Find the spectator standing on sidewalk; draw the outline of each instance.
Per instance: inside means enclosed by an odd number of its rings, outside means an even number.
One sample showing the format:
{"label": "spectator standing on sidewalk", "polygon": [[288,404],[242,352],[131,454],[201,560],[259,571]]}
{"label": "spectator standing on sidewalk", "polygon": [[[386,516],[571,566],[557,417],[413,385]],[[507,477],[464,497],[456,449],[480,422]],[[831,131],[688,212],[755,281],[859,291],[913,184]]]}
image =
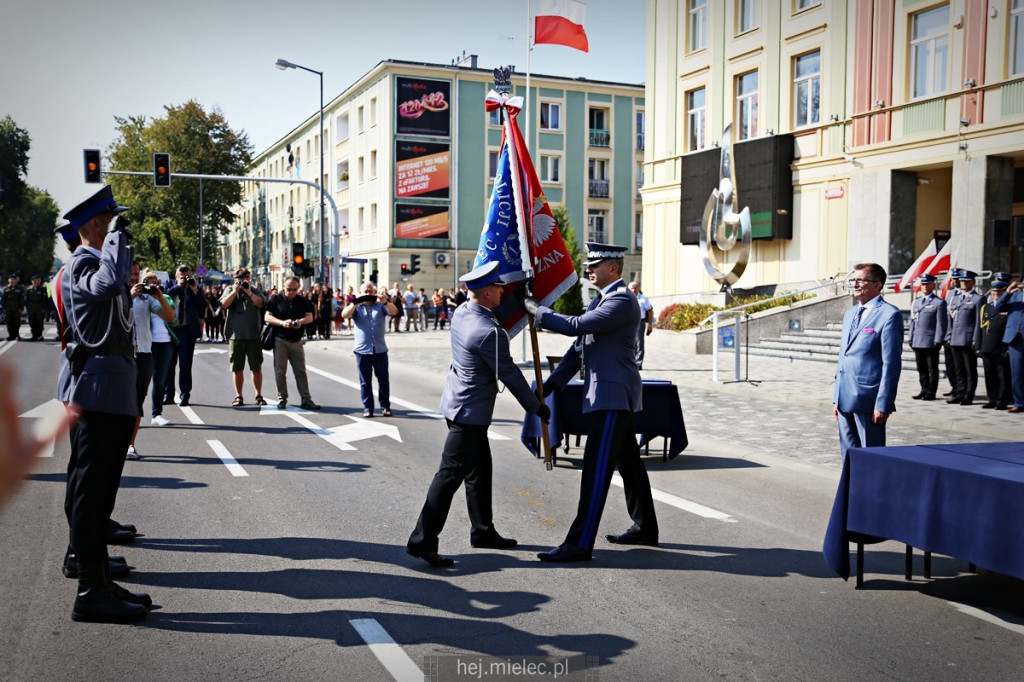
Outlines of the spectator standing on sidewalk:
{"label": "spectator standing on sidewalk", "polygon": [[405,331],[409,331],[410,323],[413,325],[415,331],[419,331],[418,297],[412,284],[408,284],[407,291],[403,294],[403,298],[405,317]]}

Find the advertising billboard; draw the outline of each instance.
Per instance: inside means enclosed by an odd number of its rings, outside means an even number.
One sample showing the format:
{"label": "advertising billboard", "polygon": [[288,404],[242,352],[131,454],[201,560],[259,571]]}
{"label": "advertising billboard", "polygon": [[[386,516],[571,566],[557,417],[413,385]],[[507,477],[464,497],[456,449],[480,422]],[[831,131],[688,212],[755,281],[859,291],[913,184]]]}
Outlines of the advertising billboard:
{"label": "advertising billboard", "polygon": [[451,137],[451,112],[449,107],[451,87],[451,82],[402,76],[396,78],[396,134],[439,137]]}
{"label": "advertising billboard", "polygon": [[433,143],[402,141],[395,141],[396,185],[395,194],[397,198],[417,197],[449,199],[450,179],[450,145],[446,143]]}
{"label": "advertising billboard", "polygon": [[404,204],[398,203],[395,207],[396,224],[395,239],[448,239],[450,227],[450,211],[449,206]]}

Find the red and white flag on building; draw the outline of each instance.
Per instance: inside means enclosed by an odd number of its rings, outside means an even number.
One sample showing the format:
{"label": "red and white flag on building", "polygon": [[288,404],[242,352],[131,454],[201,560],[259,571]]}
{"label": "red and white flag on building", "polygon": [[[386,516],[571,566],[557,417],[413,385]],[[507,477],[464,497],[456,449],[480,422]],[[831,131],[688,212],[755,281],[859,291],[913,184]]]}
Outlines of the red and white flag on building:
{"label": "red and white flag on building", "polygon": [[585,4],[577,0],[533,0],[535,8],[534,19],[534,44],[558,44],[586,52],[590,51],[588,39],[584,29]]}

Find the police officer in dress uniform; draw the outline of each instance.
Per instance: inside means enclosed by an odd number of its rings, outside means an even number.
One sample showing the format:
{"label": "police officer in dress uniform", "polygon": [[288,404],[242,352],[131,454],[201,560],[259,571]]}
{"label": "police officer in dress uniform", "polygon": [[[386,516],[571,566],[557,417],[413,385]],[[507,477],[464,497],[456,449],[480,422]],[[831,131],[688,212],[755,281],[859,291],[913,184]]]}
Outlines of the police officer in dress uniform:
{"label": "police officer in dress uniform", "polygon": [[948,304],[951,321],[947,336],[952,352],[957,380],[956,390],[947,402],[951,404],[971,405],[976,392],[978,378],[977,373],[977,356],[975,344],[975,336],[979,321],[979,310],[985,299],[974,289],[976,273],[965,270],[960,270],[960,279],[962,294]]}
{"label": "police officer in dress uniform", "polygon": [[1015,280],[1011,279],[1005,293],[992,305],[997,312],[1007,312],[1007,324],[1003,339],[1009,358],[1011,369],[1011,391],[1013,398],[1013,406],[1007,409],[1007,413],[1014,414],[1024,413],[1024,289],[1019,278]]}
{"label": "police officer in dress uniform", "polygon": [[561,315],[529,298],[525,299],[524,306],[529,314],[535,315],[537,327],[577,338],[545,383],[545,395],[564,386],[580,371],[584,380],[583,412],[590,414],[577,514],[562,545],[537,556],[548,562],[573,562],[590,560],[613,471],[617,466],[623,480],[628,510],[634,524],[624,533],[605,537],[614,544],[657,546],[659,532],[649,480],[635,436],[635,413],[642,410],[642,382],[636,362],[636,332],[641,316],[639,304],[621,278],[625,248],[610,244],[585,243],[587,259],[583,262],[589,279],[599,290],[584,314],[579,316]]}
{"label": "police officer in dress uniform", "polygon": [[1012,399],[1011,371],[1009,358],[1003,339],[1007,324],[1008,310],[997,311],[994,306],[1000,297],[1004,295],[1008,284],[1009,277],[999,277],[1008,273],[994,273],[989,293],[980,309],[980,319],[975,345],[982,359],[984,369],[986,392],[988,400],[982,407],[986,409],[1006,410]]}
{"label": "police officer in dress uniform", "polygon": [[[950,384],[950,391],[942,395],[946,397],[955,395],[957,390],[956,366],[953,357],[953,352],[948,340],[948,331],[952,322],[951,318],[947,322],[947,336],[944,340],[943,345],[944,364],[947,378]],[[947,313],[951,313],[951,308],[959,299],[963,293],[960,287],[959,277],[962,270],[954,268],[949,271],[949,284],[944,295],[947,306]]]}
{"label": "police officer in dress uniform", "polygon": [[25,290],[25,302],[31,334],[31,341],[37,341],[43,340],[43,328],[49,300],[45,289],[42,284],[42,277],[36,274],[31,277],[31,287]]}
{"label": "police officer in dress uniform", "polygon": [[74,620],[119,623],[144,619],[152,600],[145,593],[131,593],[112,581],[107,546],[109,524],[134,423],[139,413],[135,395],[136,371],[132,341],[132,307],[128,290],[133,253],[119,219],[113,219],[127,208],[118,205],[108,184],[63,216],[78,230],[82,243],[72,254],[61,282],[61,294],[67,326],[65,351],[71,376],[67,386],[67,397],[79,417],[72,431],[65,504],[70,526],[70,543],[77,555],[78,592],[71,615]]}
{"label": "police officer in dress uniform", "polygon": [[939,382],[939,352],[946,334],[948,315],[946,301],[934,294],[936,278],[933,274],[923,274],[919,279],[923,293],[912,303],[909,332],[910,345],[914,352],[920,384],[920,392],[912,397],[916,400],[935,400]]}
{"label": "police officer in dress uniform", "polygon": [[4,287],[2,296],[8,334],[7,341],[20,340],[21,317],[25,304],[25,294],[24,289],[19,283],[19,275],[11,272],[8,277],[8,284]]}
{"label": "police officer in dress uniform", "polygon": [[452,566],[454,561],[438,554],[438,536],[443,529],[454,495],[464,481],[471,528],[470,539],[472,547],[498,549],[514,547],[518,541],[500,535],[494,527],[492,513],[492,463],[487,431],[491,422],[499,381],[505,385],[526,411],[538,414],[545,423],[551,412],[532,390],[510,355],[508,335],[491,312],[500,302],[504,284],[500,278],[498,262],[492,261],[459,278],[469,289],[468,301],[456,309],[451,321],[452,361],[441,400],[440,410],[445,417],[448,429],[439,469],[432,480],[422,511],[407,544],[408,554],[423,559],[433,567]]}

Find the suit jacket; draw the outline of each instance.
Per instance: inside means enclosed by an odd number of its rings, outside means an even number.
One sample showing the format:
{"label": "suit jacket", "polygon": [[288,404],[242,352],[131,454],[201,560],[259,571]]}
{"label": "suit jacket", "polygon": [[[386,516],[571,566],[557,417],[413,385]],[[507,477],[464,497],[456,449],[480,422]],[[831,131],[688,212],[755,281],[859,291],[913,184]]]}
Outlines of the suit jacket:
{"label": "suit jacket", "polygon": [[136,363],[133,355],[105,353],[104,349],[133,347],[132,333],[133,317],[128,287],[133,253],[121,231],[106,235],[100,257],[81,245],[70,258],[65,275],[61,281],[62,295],[68,327],[66,333],[69,343],[65,351],[70,358],[80,345],[88,349],[81,374],[70,377],[64,397],[86,410],[135,416],[141,416],[136,398]]}
{"label": "suit jacket", "polygon": [[562,315],[542,306],[537,310],[536,325],[540,328],[577,338],[548,379],[555,387],[562,388],[577,374],[582,366],[584,370],[584,413],[597,410],[625,410],[636,412],[642,411],[642,380],[635,362],[636,350],[636,331],[640,318],[640,308],[636,298],[619,279],[599,300],[597,304],[578,317]]}
{"label": "suit jacket", "polygon": [[[166,293],[173,298],[172,306],[175,312],[176,320],[180,326],[186,326],[193,335],[198,337],[201,332],[200,320],[204,317],[206,309],[206,302],[205,295],[201,287],[197,287],[197,291],[193,292],[189,286],[179,286],[176,280],[172,280],[173,284],[166,289]],[[181,316],[181,296],[185,297],[185,315],[183,320]]]}
{"label": "suit jacket", "polygon": [[986,298],[973,289],[969,292],[965,292],[960,296],[948,303],[950,322],[947,338],[951,346],[964,347],[973,345],[979,322],[979,311]]}
{"label": "suit jacket", "polygon": [[917,298],[912,305],[909,332],[909,341],[911,348],[922,349],[928,349],[941,346],[946,336],[948,319],[947,302],[934,294]]}
{"label": "suit jacket", "polygon": [[992,356],[1002,355],[1004,351],[1003,339],[1007,324],[1008,314],[1005,310],[1001,311],[995,309],[994,302],[987,298],[980,310],[979,323],[974,345],[980,354]]}
{"label": "suit jacket", "polygon": [[451,321],[451,335],[452,359],[439,409],[447,419],[461,424],[478,425],[490,425],[500,379],[512,393],[527,412],[533,413],[539,408],[540,400],[530,387],[511,357],[508,336],[489,309],[472,301],[468,301],[456,309]]}
{"label": "suit jacket", "polygon": [[1019,334],[1024,338],[1024,291],[1018,290],[1011,294],[1004,294],[1000,298],[993,306],[994,310],[1008,313],[1006,328],[1003,338],[1003,343],[1010,343]]}
{"label": "suit jacket", "polygon": [[843,334],[837,368],[834,403],[840,412],[870,414],[875,410],[888,414],[895,411],[895,401],[901,369],[901,359],[904,330],[902,312],[879,296],[868,304],[857,329],[851,329],[858,305],[853,307],[844,315]]}

